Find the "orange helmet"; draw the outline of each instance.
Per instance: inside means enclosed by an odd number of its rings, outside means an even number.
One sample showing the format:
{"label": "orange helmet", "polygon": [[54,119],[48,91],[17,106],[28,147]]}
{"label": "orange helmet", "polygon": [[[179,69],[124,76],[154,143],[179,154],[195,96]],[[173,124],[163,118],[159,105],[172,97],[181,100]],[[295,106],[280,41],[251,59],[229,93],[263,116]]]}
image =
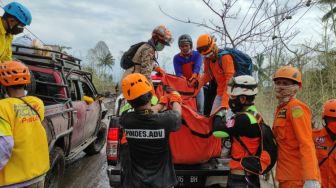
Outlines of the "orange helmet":
{"label": "orange helmet", "polygon": [[325,116],[332,117],[336,117],[336,99],[333,99],[329,100],[325,102],[323,111],[322,116],[325,117]]}
{"label": "orange helmet", "polygon": [[1,64],[0,65],[0,83],[4,86],[8,86],[26,84],[30,84],[31,82],[30,77],[30,73],[28,67],[22,63],[18,61],[7,61]]}
{"label": "orange helmet", "polygon": [[164,25],[160,25],[155,28],[154,29],[152,32],[152,38],[155,39],[159,40],[159,41],[165,45],[170,46],[170,45],[173,41],[171,31],[167,29]]}
{"label": "orange helmet", "polygon": [[302,77],[300,72],[297,68],[290,66],[282,66],[284,67],[280,67],[275,73],[273,77],[273,81],[278,78],[284,78],[292,80],[299,83],[300,87],[302,84]]}
{"label": "orange helmet", "polygon": [[126,99],[127,100],[132,100],[137,98],[151,91],[152,91],[152,85],[150,84],[145,76],[139,73],[132,73],[134,74],[130,74],[123,79],[122,82],[122,91],[123,95]]}
{"label": "orange helmet", "polygon": [[202,34],[204,35],[200,35],[197,41],[197,51],[203,55],[206,55],[210,53],[216,49],[217,47],[214,37],[213,37],[208,34]]}

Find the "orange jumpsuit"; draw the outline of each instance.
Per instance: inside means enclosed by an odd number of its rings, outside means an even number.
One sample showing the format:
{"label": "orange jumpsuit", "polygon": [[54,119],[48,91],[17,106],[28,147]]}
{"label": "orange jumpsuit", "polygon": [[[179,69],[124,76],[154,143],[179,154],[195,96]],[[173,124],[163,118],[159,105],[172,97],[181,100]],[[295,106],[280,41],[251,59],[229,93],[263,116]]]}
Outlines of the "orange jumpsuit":
{"label": "orange jumpsuit", "polygon": [[[326,161],[320,166],[320,169],[322,181],[322,187],[325,188],[336,188],[336,149],[334,149],[334,150],[330,155]],[[335,143],[331,138],[325,128],[322,129],[313,131],[313,138],[315,145],[318,160],[321,161],[325,158],[326,158],[330,150],[331,150]]]}
{"label": "orange jumpsuit", "polygon": [[293,98],[287,103],[282,104],[277,107],[275,115],[275,119],[273,125],[273,130],[278,146],[278,157],[276,169],[276,178],[279,182],[279,188],[302,188],[305,180],[316,180],[320,181],[320,174],[318,166],[318,162],[316,157],[314,144],[312,139],[311,116],[310,110],[306,104],[297,99]]}
{"label": "orange jumpsuit", "polygon": [[234,68],[234,63],[232,57],[229,55],[223,55],[222,58],[222,69],[219,65],[218,59],[216,62],[212,62],[208,59],[204,59],[204,74],[201,80],[201,82],[203,85],[212,80],[213,79],[215,79],[217,83],[217,94],[218,96],[222,96],[222,101],[221,106],[227,108],[229,108],[228,104],[229,98],[229,96],[226,91],[227,91],[228,83],[233,76],[235,71]]}

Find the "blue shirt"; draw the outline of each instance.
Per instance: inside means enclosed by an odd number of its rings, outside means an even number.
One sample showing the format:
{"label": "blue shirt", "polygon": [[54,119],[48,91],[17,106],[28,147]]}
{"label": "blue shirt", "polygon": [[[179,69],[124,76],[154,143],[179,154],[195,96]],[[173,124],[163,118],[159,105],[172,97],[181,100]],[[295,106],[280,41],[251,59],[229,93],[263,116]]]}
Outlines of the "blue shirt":
{"label": "blue shirt", "polygon": [[189,56],[185,56],[180,53],[176,54],[174,57],[173,61],[174,65],[175,73],[177,76],[183,76],[187,78],[187,79],[191,77],[193,73],[195,73],[199,74],[202,64],[202,57],[200,53],[194,50],[193,50],[191,54]]}

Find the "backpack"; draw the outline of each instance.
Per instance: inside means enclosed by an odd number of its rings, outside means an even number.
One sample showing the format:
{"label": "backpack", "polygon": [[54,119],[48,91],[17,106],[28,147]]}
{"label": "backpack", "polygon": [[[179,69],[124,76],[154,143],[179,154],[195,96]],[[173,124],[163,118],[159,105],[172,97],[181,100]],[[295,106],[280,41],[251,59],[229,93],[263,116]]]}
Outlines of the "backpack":
{"label": "backpack", "polygon": [[139,48],[141,46],[146,43],[148,42],[141,42],[133,45],[125,52],[124,53],[121,58],[120,65],[122,68],[126,70],[127,69],[136,65],[137,63],[139,66],[139,63],[132,62],[134,61],[132,60],[135,54]]}
{"label": "backpack", "polygon": [[278,150],[274,135],[269,125],[266,124],[262,119],[260,115],[260,114],[255,115],[250,112],[244,112],[246,113],[250,113],[256,117],[260,129],[261,137],[261,143],[259,146],[255,155],[252,155],[245,144],[242,141],[239,137],[235,137],[240,144],[244,149],[248,152],[249,156],[241,158],[240,161],[241,166],[248,172],[258,175],[263,175],[268,173],[274,166],[277,160],[277,152]]}
{"label": "backpack", "polygon": [[236,49],[232,48],[225,48],[221,50],[220,49],[218,54],[219,60],[219,65],[223,70],[222,60],[222,56],[227,54],[231,55],[232,59],[233,59],[234,63],[235,72],[234,77],[244,75],[248,75],[252,76],[253,69],[253,65],[252,60],[248,55]]}

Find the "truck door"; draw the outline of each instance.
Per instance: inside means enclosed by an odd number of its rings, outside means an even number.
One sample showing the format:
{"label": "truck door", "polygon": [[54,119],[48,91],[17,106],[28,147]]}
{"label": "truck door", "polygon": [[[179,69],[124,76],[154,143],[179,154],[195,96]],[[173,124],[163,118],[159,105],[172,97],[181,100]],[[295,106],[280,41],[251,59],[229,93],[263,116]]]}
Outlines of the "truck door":
{"label": "truck door", "polygon": [[95,101],[91,104],[86,104],[85,111],[86,109],[86,117],[84,131],[84,136],[86,139],[94,135],[95,131],[97,127],[98,120],[100,117],[101,109],[100,102],[97,100],[94,99],[97,97],[97,94],[93,86],[92,86],[90,81],[85,77],[81,77],[80,82],[80,86],[82,98],[85,96],[92,97],[94,100]]}
{"label": "truck door", "polygon": [[86,115],[86,104],[85,102],[81,100],[80,88],[79,83],[79,78],[75,76],[72,76],[70,80],[68,80],[69,87],[70,93],[71,98],[74,110],[74,122],[72,134],[71,139],[71,149],[81,144],[84,138],[84,130]]}

